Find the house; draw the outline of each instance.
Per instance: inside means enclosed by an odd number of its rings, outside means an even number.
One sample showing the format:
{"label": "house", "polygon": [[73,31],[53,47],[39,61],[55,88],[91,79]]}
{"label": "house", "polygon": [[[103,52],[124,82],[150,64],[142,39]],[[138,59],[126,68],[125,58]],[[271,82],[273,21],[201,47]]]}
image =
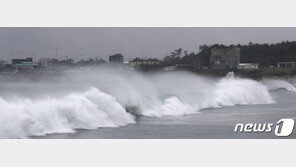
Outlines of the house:
{"label": "house", "polygon": [[116,55],[109,56],[109,62],[112,63],[123,63],[124,61],[124,56],[121,54],[114,54]]}
{"label": "house", "polygon": [[277,67],[280,68],[287,68],[296,67],[296,62],[277,62]]}
{"label": "house", "polygon": [[259,67],[259,63],[241,63],[236,67],[239,69],[258,69]]}
{"label": "house", "polygon": [[27,58],[25,59],[12,59],[12,65],[24,63],[22,62],[31,62],[32,64],[33,60],[32,58]]}
{"label": "house", "polygon": [[240,48],[236,47],[228,47],[226,48],[215,48],[211,50],[210,63],[210,67],[213,69],[228,69],[237,68],[240,62]]}
{"label": "house", "polygon": [[13,67],[17,69],[33,69],[31,70],[39,68],[39,64],[38,64],[31,62],[21,62],[23,63],[14,64]]}
{"label": "house", "polygon": [[139,67],[144,64],[144,62],[145,60],[140,58],[136,58],[130,61],[129,62],[129,66],[132,67]]}
{"label": "house", "polygon": [[160,64],[160,60],[159,60],[155,58],[150,58],[144,61],[145,66],[146,65],[159,65]]}
{"label": "house", "polygon": [[35,69],[39,67],[39,64],[33,63],[33,59],[31,58],[28,58],[24,59],[12,59],[12,67],[18,69]]}
{"label": "house", "polygon": [[129,60],[129,65],[130,67],[143,68],[152,68],[156,67],[160,65],[160,60],[159,60],[155,58],[142,59],[140,58],[136,58],[134,59],[130,61]]}

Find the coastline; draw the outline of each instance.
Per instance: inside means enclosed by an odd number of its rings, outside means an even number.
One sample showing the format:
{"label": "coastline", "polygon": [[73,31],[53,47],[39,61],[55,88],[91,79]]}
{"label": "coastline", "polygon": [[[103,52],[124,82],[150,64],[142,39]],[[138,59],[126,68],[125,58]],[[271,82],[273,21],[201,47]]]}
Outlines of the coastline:
{"label": "coastline", "polygon": [[79,67],[61,68],[57,68],[53,70],[49,69],[33,70],[22,70],[12,73],[14,74],[4,73],[0,73],[0,82],[11,81],[36,81],[45,79],[45,80],[58,77],[62,75],[67,71],[76,70],[80,71],[87,70],[98,69],[96,68],[115,70],[128,70],[135,71],[146,74],[151,74],[167,72],[188,72],[202,76],[207,77],[217,77],[219,78],[224,77],[230,72],[234,72],[236,77],[253,79],[256,80],[261,80],[265,78],[278,79],[288,79],[296,76],[296,68],[271,68],[249,69],[202,69],[198,70],[182,69],[177,69],[170,71],[165,71],[160,68],[158,69],[150,69],[152,70],[147,69],[145,70],[130,68],[126,66],[107,66],[102,65],[98,66],[91,66]]}

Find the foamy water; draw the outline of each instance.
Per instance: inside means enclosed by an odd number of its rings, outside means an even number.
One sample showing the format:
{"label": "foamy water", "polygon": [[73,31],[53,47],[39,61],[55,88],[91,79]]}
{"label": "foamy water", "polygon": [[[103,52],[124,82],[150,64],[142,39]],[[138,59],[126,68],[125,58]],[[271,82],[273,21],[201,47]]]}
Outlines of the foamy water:
{"label": "foamy water", "polygon": [[288,82],[284,80],[278,79],[265,79],[264,81],[263,79],[263,84],[267,86],[269,90],[285,89],[285,90],[293,92],[296,92],[296,88],[291,84]]}
{"label": "foamy water", "polygon": [[135,122],[133,116],[127,113],[122,105],[117,102],[115,97],[104,93],[95,88],[92,88],[84,93],[72,93],[61,98],[53,98],[49,97],[33,100],[26,98],[18,99],[14,99],[14,101],[6,101],[2,98],[0,98],[1,113],[0,116],[0,136],[3,137],[15,138],[20,137],[26,137],[30,135],[42,135],[54,133],[70,133],[74,132],[74,129],[94,129],[100,127],[114,127]]}
{"label": "foamy water", "polygon": [[[208,78],[185,72],[162,73],[156,74],[146,75],[127,70],[97,69],[99,70],[75,71],[67,72],[61,77],[53,81],[43,81],[31,83],[25,83],[1,84],[0,103],[1,108],[0,113],[0,138],[25,138],[34,135],[43,135],[55,133],[74,133],[76,129],[95,129],[99,127],[115,127],[135,123],[135,119],[133,113],[152,117],[171,116],[178,116],[190,114],[197,114],[201,109],[228,106],[240,105],[269,104],[275,102],[268,91],[274,88],[276,84],[277,88],[284,88],[291,91],[294,87],[285,81],[272,81],[258,82],[253,80],[237,78],[231,75],[221,79]],[[127,112],[127,108],[131,109]]]}

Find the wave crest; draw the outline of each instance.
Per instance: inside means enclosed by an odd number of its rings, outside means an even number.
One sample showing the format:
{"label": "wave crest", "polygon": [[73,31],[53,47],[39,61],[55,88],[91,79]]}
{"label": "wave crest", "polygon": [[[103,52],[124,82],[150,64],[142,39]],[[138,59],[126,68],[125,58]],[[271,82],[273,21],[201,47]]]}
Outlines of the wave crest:
{"label": "wave crest", "polygon": [[[199,113],[201,109],[212,108],[217,108],[225,106],[263,104],[269,104],[275,102],[270,94],[269,90],[280,87],[284,87],[288,90],[296,91],[294,87],[284,82],[275,81],[269,82],[258,82],[254,80],[238,78],[232,73],[221,79],[209,78],[199,76],[194,74],[182,72],[162,73],[147,75],[129,71],[100,70],[96,71],[80,71],[77,73],[72,71],[68,75],[64,75],[56,82],[49,83],[45,82],[25,84],[21,83],[7,84],[0,85],[0,104],[1,108],[0,113],[0,137],[5,138],[18,138],[27,137],[33,135],[44,135],[54,133],[73,133],[77,129],[95,129],[99,127],[114,127],[136,122],[132,114],[155,117],[168,116],[176,116]],[[13,94],[17,98],[11,98],[8,94]],[[26,91],[21,89],[26,86]]]}
{"label": "wave crest", "polygon": [[288,91],[295,92],[296,92],[296,88],[291,84],[288,82],[284,80],[276,79],[267,79],[263,80],[264,85],[266,85],[270,91],[276,90],[279,89],[284,89]]}
{"label": "wave crest", "polygon": [[31,135],[44,135],[54,133],[71,133],[75,132],[75,129],[94,129],[100,127],[114,127],[134,122],[133,116],[127,113],[120,103],[117,102],[115,97],[102,92],[95,88],[94,88],[82,93],[73,93],[65,97],[56,99],[49,97],[37,100],[25,99],[16,99],[13,101],[6,101],[2,98],[0,98],[0,103],[1,109],[0,120],[1,124],[0,129],[0,137],[11,138],[27,137]]}

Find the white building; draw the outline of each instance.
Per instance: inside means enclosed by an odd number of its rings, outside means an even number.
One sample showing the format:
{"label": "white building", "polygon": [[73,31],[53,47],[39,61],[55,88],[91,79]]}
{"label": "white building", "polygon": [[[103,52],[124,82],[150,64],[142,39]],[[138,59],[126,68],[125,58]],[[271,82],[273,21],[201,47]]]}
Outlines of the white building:
{"label": "white building", "polygon": [[277,62],[277,67],[280,68],[289,68],[296,67],[296,62]]}
{"label": "white building", "polygon": [[155,58],[144,59],[138,58],[136,58],[130,61],[129,62],[129,66],[133,67],[148,66],[153,66],[158,65],[160,64],[160,60],[159,60]]}
{"label": "white building", "polygon": [[258,69],[259,68],[259,64],[257,63],[238,63],[240,64],[236,67],[239,69]]}

